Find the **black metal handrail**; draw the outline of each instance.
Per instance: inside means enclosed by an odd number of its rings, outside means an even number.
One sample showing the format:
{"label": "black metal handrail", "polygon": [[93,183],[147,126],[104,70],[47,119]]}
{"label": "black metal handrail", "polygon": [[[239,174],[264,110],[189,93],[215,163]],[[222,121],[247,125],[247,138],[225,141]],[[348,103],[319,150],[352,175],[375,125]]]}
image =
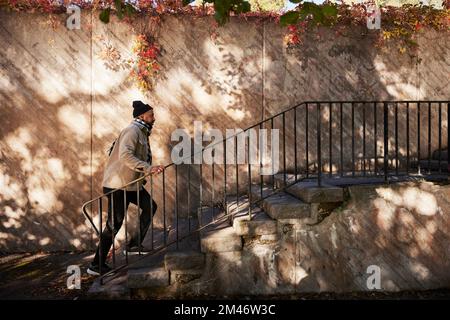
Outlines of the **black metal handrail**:
{"label": "black metal handrail", "polygon": [[[450,122],[450,101],[427,101],[410,100],[406,101],[305,101],[267,118],[235,134],[202,148],[198,152],[183,158],[181,164],[171,163],[165,166],[162,175],[163,222],[164,245],[151,253],[158,252],[175,243],[178,249],[179,241],[196,233],[204,228],[221,220],[215,220],[194,230],[190,231],[191,187],[191,166],[199,165],[199,208],[203,207],[203,181],[202,164],[182,164],[197,154],[203,155],[206,150],[222,144],[224,148],[223,183],[223,202],[226,209],[228,192],[232,190],[236,197],[236,206],[239,207],[239,198],[242,193],[239,182],[238,143],[237,138],[242,134],[246,135],[251,129],[275,128],[275,121],[281,120],[282,144],[282,186],[275,189],[275,173],[270,174],[270,179],[266,179],[260,174],[256,185],[252,179],[253,164],[248,161],[246,183],[248,198],[248,213],[251,220],[252,208],[260,201],[304,179],[315,180],[320,187],[328,168],[327,178],[382,176],[387,183],[390,176],[397,176],[414,174],[423,175],[421,168],[421,142],[424,138],[420,134],[423,104],[428,107],[425,115],[428,121],[427,130],[428,174],[432,174],[431,165],[432,131],[432,108],[438,108],[438,123],[437,127],[438,141],[438,174],[442,174],[450,168],[450,160],[447,153],[447,169],[442,171],[442,104],[447,104],[447,126]],[[176,222],[176,240],[166,242],[166,199],[165,172],[173,165],[175,170],[175,202],[174,211]],[[179,235],[179,210],[178,165],[188,165],[188,183],[187,192],[189,231],[187,235]],[[135,183],[139,189],[139,182],[150,176],[151,197],[153,200],[153,175],[145,174],[121,187],[99,196],[83,204],[82,211],[91,224],[96,234],[102,237],[87,211],[88,206],[98,202],[98,209],[100,229],[102,225],[102,199],[119,190],[124,190]],[[400,155],[399,140],[399,105],[405,116],[404,127],[406,131],[406,155]],[[410,131],[413,112],[415,109],[417,138],[416,153],[411,155],[411,146]],[[235,188],[227,189],[227,165],[235,165]],[[231,139],[234,141],[234,164],[227,164],[226,142]],[[360,117],[361,145],[362,152],[356,156],[357,138],[355,123],[356,117]],[[215,205],[215,166],[213,160],[211,183],[211,206]],[[351,147],[345,150],[344,143],[345,129],[351,130]],[[257,200],[252,199],[252,186],[259,185],[260,194]],[[299,131],[303,136],[303,151],[298,153]],[[263,198],[263,185],[273,186]],[[450,148],[450,134],[447,128],[447,152]],[[373,146],[367,149],[367,142],[372,134]],[[125,207],[125,237],[127,237],[127,215]],[[114,239],[115,234],[113,229],[113,265],[115,260]],[[250,155],[250,134],[247,143],[247,154]],[[286,121],[293,125],[292,130],[286,130]],[[294,153],[288,167],[288,152]],[[393,157],[389,154],[390,145],[394,145]],[[339,131],[336,144],[333,139],[335,131]],[[152,244],[153,250],[153,216],[151,220]],[[287,184],[287,172],[294,174]],[[260,171],[263,167],[261,155],[258,164]],[[348,165],[344,160],[350,160],[351,170],[347,169]],[[328,117],[323,117],[323,110],[328,110]],[[417,171],[412,171],[412,164],[417,164]],[[323,156],[324,150],[328,143],[327,156]],[[333,157],[336,147],[339,151],[337,157]],[[382,121],[379,122],[378,113],[382,113]],[[392,136],[389,131],[390,125],[394,132]],[[272,164],[274,156],[271,144]],[[377,148],[382,147],[382,156]],[[336,110],[339,117],[333,117]],[[304,117],[297,115],[303,111]],[[351,126],[344,124],[350,120]],[[299,162],[299,154],[304,156]],[[126,191],[123,200],[126,204]],[[138,214],[141,209],[138,201]],[[139,225],[139,244],[141,243]],[[113,220],[114,210],[110,216]],[[125,267],[121,265],[116,271]],[[382,135],[378,134],[382,127]],[[381,145],[377,137],[381,137]],[[347,156],[351,151],[351,159]],[[128,254],[125,262],[128,264]],[[392,125],[389,118],[393,118]],[[371,155],[369,149],[373,151]]]}

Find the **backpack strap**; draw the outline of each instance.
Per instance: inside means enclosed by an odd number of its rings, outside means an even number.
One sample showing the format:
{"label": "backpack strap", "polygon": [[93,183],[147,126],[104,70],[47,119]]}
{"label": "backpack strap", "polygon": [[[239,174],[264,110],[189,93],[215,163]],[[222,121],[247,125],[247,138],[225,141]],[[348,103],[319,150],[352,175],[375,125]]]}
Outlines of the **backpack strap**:
{"label": "backpack strap", "polygon": [[108,156],[110,156],[115,144],[117,140],[117,138],[116,138],[111,145],[107,152],[108,154]]}

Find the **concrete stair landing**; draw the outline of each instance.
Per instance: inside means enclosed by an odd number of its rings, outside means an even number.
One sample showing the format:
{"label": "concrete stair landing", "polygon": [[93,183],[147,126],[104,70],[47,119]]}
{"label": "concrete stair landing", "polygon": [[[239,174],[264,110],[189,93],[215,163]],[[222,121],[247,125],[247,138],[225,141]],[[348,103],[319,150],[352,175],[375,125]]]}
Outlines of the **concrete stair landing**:
{"label": "concrete stair landing", "polygon": [[[271,195],[264,199],[259,204],[267,215],[273,219],[277,220],[282,219],[301,219],[310,217],[310,212],[311,206],[303,201],[288,194],[280,191],[278,193]],[[252,186],[252,199],[260,199],[260,186]],[[274,191],[268,187],[263,187],[263,198]]]}
{"label": "concrete stair landing", "polygon": [[[344,197],[343,188],[324,182],[319,188],[317,181],[302,180],[286,188],[286,193],[287,193],[307,203],[317,203],[338,202],[342,202]],[[275,183],[278,188],[284,187],[284,179],[283,175],[275,175]],[[295,175],[291,174],[286,175],[287,184],[288,184],[294,181]]]}

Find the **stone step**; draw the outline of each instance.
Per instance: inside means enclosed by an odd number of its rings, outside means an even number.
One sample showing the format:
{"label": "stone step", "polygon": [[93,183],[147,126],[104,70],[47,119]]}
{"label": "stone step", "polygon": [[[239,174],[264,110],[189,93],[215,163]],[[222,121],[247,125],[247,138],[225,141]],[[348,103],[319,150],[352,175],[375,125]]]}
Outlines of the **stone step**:
{"label": "stone step", "polygon": [[227,198],[227,211],[232,217],[233,227],[237,235],[244,236],[255,236],[276,234],[277,230],[277,221],[271,218],[259,207],[252,208],[251,213],[251,219],[249,213],[249,204],[248,197],[244,196],[236,200],[236,198]]}
{"label": "stone step", "polygon": [[202,233],[201,238],[201,251],[205,253],[210,252],[219,252],[242,251],[242,238],[235,231],[233,227],[229,226],[223,226],[217,228],[208,230]]}
{"label": "stone step", "polygon": [[252,213],[251,221],[248,214],[237,217],[233,220],[233,227],[236,233],[237,234],[243,236],[252,236],[271,235],[277,233],[277,221],[271,218],[270,218],[265,212],[261,211],[257,213]]}
{"label": "stone step", "polygon": [[[171,282],[171,278],[175,277],[173,281],[179,278],[183,278],[182,274],[186,273],[191,274],[187,277],[191,277],[193,273],[197,274],[202,273],[204,265],[204,255],[198,251],[200,249],[199,238],[188,238],[180,241],[177,249],[175,243],[154,254],[150,254],[133,263],[129,268],[128,272],[127,287],[131,289],[152,288],[160,288],[167,287]],[[170,235],[167,240],[175,240],[175,235]],[[130,256],[130,260],[134,260],[134,256]],[[178,226],[182,229],[181,225],[186,225],[183,223]],[[171,233],[176,231],[174,228]],[[170,274],[175,271],[174,275]]]}
{"label": "stone step", "polygon": [[176,283],[181,284],[185,284],[195,279],[196,279],[200,278],[203,274],[203,269],[185,269],[183,270],[171,270],[169,273],[170,283],[171,285]]}
{"label": "stone step", "polygon": [[129,289],[161,287],[169,286],[169,272],[165,269],[164,262],[164,253],[157,253],[157,254],[146,257],[136,263],[129,266],[127,284]]}
{"label": "stone step", "polygon": [[159,287],[165,287],[170,284],[169,279],[169,272],[165,268],[163,264],[158,266],[153,266],[137,268],[129,269],[128,272],[128,280],[127,284],[130,289],[144,288]]}
{"label": "stone step", "polygon": [[307,203],[318,203],[341,202],[344,200],[344,192],[343,188],[329,185],[323,184],[319,187],[316,182],[299,182],[291,186],[286,189],[286,192],[298,198]]}
{"label": "stone step", "polygon": [[169,252],[165,255],[164,260],[164,265],[166,270],[169,271],[194,270],[203,270],[205,263],[205,259],[204,255],[200,252],[196,251],[172,251],[174,252]]}
{"label": "stone step", "polygon": [[[300,181],[286,188],[285,192],[307,203],[319,203],[338,202],[342,202],[344,198],[343,188],[326,183],[322,183],[321,187],[319,187],[317,181]],[[281,188],[284,184],[284,174],[279,174],[275,176],[275,184],[277,188]],[[295,174],[286,174],[286,178],[287,184],[293,182],[295,178]]]}
{"label": "stone step", "polygon": [[[261,201],[260,206],[268,216],[275,220],[284,219],[300,219],[309,218],[311,213],[311,208],[310,204],[304,202],[284,192],[278,192],[272,195],[269,195],[274,192],[271,188],[267,187],[263,187],[263,197],[269,196]],[[260,197],[260,186],[252,186],[252,198],[259,199]]]}

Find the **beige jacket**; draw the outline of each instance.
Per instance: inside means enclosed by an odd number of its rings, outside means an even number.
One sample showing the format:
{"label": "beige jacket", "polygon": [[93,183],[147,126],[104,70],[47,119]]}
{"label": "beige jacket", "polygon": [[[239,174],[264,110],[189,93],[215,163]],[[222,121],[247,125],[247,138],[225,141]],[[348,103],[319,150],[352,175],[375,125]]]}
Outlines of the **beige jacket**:
{"label": "beige jacket", "polygon": [[[147,162],[147,157],[149,151],[151,155],[149,148],[148,139],[145,128],[141,128],[138,123],[133,122],[121,131],[112,150],[105,168],[102,185],[109,188],[119,188],[132,181],[141,177],[150,170],[152,161]],[[137,187],[136,182],[126,188],[127,191],[136,191]],[[139,189],[142,189],[143,181],[139,181]]]}

